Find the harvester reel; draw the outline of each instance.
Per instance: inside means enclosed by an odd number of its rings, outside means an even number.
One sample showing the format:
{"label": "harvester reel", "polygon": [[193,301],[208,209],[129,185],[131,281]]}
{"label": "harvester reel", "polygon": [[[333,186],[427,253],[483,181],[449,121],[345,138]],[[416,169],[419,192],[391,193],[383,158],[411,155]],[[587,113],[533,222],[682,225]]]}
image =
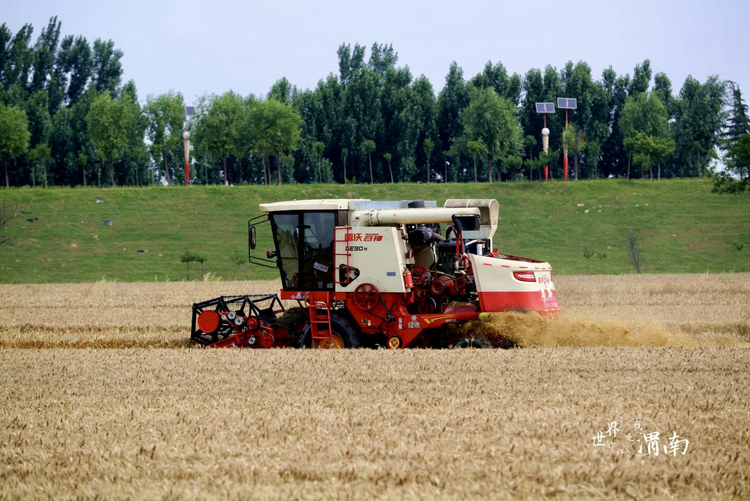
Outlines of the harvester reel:
{"label": "harvester reel", "polygon": [[356,305],[361,309],[365,311],[371,311],[376,308],[379,302],[379,298],[380,294],[379,291],[375,285],[368,283],[364,283],[357,287],[354,292],[354,300]]}
{"label": "harvester reel", "polygon": [[[261,325],[261,319],[266,322],[277,318],[274,310],[283,312],[283,305],[275,294],[266,295],[249,295],[223,296],[199,303],[193,304],[193,317],[191,335],[191,340],[199,345],[208,346],[217,343],[239,333],[249,333],[258,329]],[[247,337],[249,345],[255,344],[255,336]],[[275,340],[271,334],[270,344],[266,339],[267,344],[273,345]],[[261,339],[256,340],[262,344],[265,340]]]}

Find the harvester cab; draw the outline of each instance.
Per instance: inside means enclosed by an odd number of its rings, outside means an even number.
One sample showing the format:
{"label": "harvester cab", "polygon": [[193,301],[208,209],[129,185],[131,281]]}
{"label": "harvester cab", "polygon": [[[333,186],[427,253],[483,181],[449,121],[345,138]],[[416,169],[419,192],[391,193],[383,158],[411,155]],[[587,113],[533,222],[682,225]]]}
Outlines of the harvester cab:
{"label": "harvester cab", "polygon": [[[263,215],[249,222],[248,234],[251,263],[279,268],[282,288],[279,295],[222,297],[194,305],[192,340],[207,346],[263,347],[282,346],[343,348],[362,346],[413,347],[441,347],[452,344],[447,326],[482,318],[485,313],[507,311],[534,311],[544,315],[560,312],[549,263],[498,253],[493,241],[497,229],[499,206],[495,199],[448,199],[441,208],[435,202],[375,201],[364,199],[325,199],[260,204]],[[256,248],[257,225],[269,222],[275,246],[261,257]],[[285,312],[282,300],[297,301],[300,307]]]}

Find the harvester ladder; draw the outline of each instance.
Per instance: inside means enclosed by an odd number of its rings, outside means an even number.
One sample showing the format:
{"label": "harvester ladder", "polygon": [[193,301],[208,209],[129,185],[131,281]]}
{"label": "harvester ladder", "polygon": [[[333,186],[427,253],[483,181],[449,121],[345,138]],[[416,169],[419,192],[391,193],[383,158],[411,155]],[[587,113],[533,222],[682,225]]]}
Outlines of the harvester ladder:
{"label": "harvester ladder", "polygon": [[[310,327],[311,335],[313,340],[328,340],[332,338],[331,323],[332,292],[326,292],[325,300],[316,300],[308,302],[309,308]],[[318,310],[322,310],[326,313],[321,314]],[[324,327],[320,328],[322,324]]]}
{"label": "harvester ladder", "polygon": [[[351,282],[350,273],[350,258],[351,254],[348,249],[348,245],[351,241],[350,234],[351,226],[340,227],[338,226],[334,228],[334,253],[333,257],[334,279],[334,284],[347,284]],[[340,274],[339,265],[345,263],[338,263],[338,256],[346,256],[345,276],[345,280],[339,280]],[[338,246],[336,245],[343,242],[344,246],[344,252],[337,252]],[[344,240],[337,238],[339,236],[338,231],[344,231]]]}

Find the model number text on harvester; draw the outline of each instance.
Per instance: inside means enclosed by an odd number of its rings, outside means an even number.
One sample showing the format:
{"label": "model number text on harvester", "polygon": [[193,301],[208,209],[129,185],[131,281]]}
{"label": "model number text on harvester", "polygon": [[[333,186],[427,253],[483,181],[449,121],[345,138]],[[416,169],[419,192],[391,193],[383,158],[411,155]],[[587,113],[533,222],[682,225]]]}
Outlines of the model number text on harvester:
{"label": "model number text on harvester", "polygon": [[[348,233],[345,238],[347,242],[378,242],[383,240],[383,236],[379,234],[375,233]],[[366,246],[361,246],[351,245],[345,247],[345,252],[362,252],[368,250]]]}

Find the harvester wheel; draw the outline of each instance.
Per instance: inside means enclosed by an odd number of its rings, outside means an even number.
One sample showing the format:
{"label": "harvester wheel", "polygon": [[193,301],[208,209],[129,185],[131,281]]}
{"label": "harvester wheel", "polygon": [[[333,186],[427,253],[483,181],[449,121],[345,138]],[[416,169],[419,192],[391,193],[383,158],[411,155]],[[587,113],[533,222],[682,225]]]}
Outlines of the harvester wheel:
{"label": "harvester wheel", "polygon": [[359,340],[355,331],[346,319],[338,315],[333,314],[331,317],[332,326],[331,333],[332,335],[330,340],[313,340],[309,323],[304,325],[300,339],[299,348],[330,348],[334,349],[349,348],[355,348],[359,346]]}
{"label": "harvester wheel", "polygon": [[456,349],[481,349],[485,348],[484,344],[479,339],[473,338],[465,338],[455,343],[453,347]]}
{"label": "harvester wheel", "polygon": [[343,339],[340,334],[334,331],[331,335],[331,339],[323,339],[313,340],[313,348],[318,349],[343,349],[345,348]]}

